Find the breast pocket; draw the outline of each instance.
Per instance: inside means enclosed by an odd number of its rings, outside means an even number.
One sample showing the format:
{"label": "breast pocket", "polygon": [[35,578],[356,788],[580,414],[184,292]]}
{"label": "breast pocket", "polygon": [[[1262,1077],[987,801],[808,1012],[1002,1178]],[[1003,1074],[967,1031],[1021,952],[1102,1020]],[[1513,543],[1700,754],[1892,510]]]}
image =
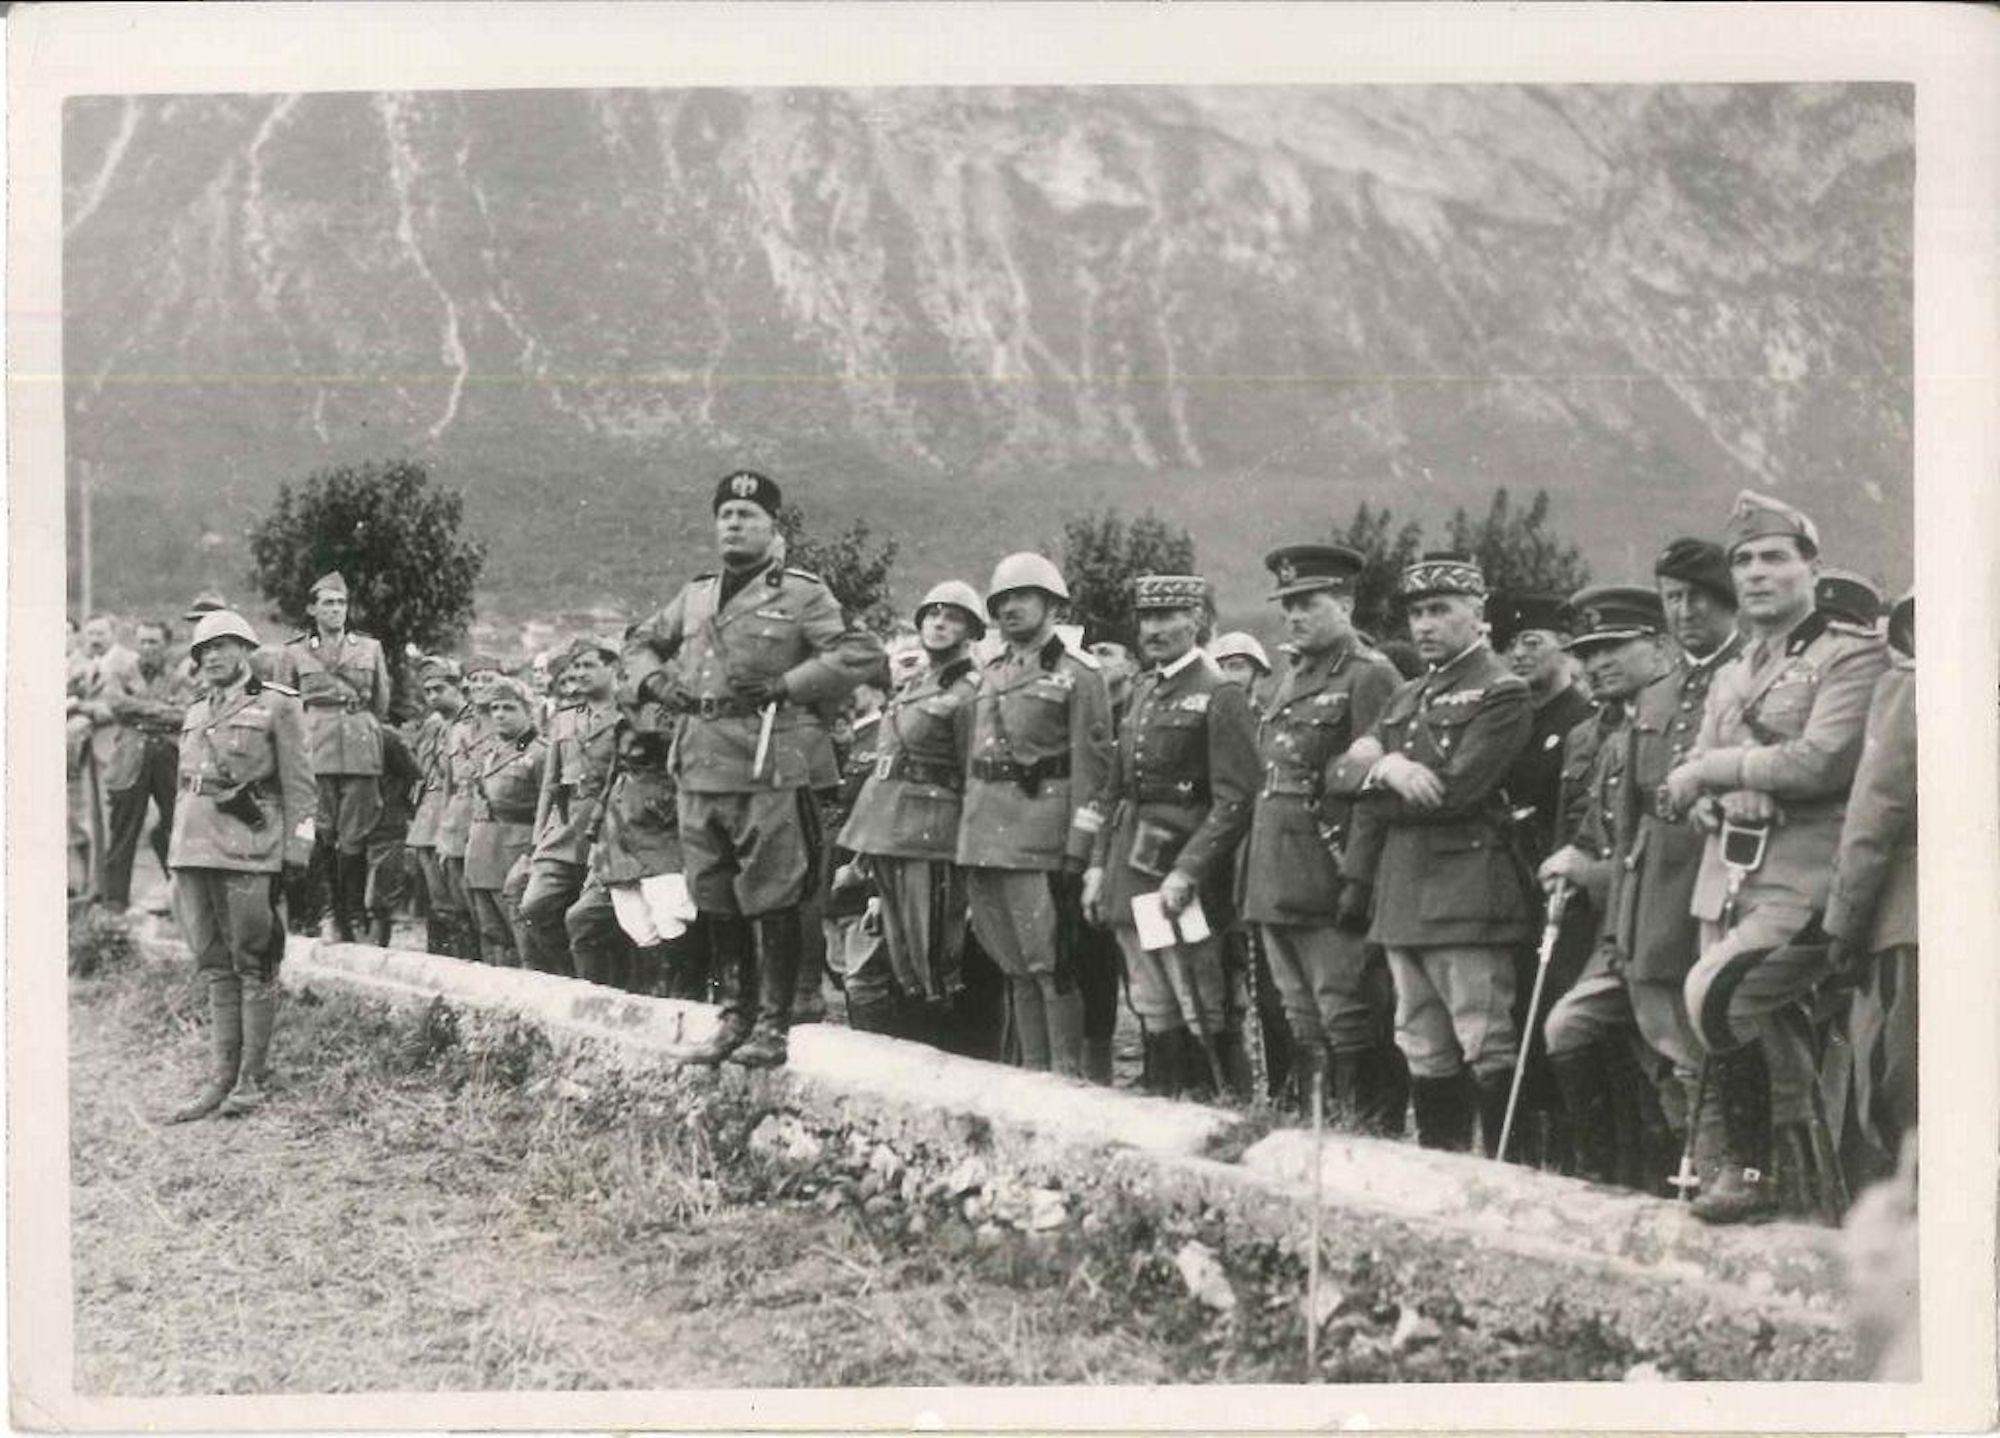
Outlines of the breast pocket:
{"label": "breast pocket", "polygon": [[1426,716],[1419,731],[1415,758],[1440,768],[1447,764],[1462,748],[1473,714],[1473,706],[1467,705],[1430,713]]}
{"label": "breast pocket", "polygon": [[1422,917],[1429,920],[1512,918],[1520,912],[1522,900],[1512,863],[1499,838],[1483,826],[1451,825],[1425,831],[1429,863],[1420,900]]}
{"label": "breast pocket", "polygon": [[1152,728],[1150,746],[1158,762],[1179,774],[1201,768],[1206,755],[1206,716],[1188,711],[1167,711],[1159,716]]}
{"label": "breast pocket", "polygon": [[269,715],[240,713],[217,727],[214,738],[218,755],[227,766],[231,779],[238,782],[260,779],[271,773],[275,768]]}
{"label": "breast pocket", "polygon": [[1014,698],[1008,713],[1009,726],[1016,739],[1035,749],[1045,751],[1065,746],[1068,742],[1069,710],[1073,691],[1063,686],[1036,682]]}

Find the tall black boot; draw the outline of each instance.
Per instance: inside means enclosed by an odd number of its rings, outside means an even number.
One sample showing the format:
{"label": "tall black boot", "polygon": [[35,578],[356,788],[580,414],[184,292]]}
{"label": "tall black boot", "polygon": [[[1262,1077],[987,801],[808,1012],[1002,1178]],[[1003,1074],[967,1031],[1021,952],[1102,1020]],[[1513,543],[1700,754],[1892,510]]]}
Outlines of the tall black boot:
{"label": "tall black boot", "polygon": [[1145,1093],[1163,1097],[1177,1097],[1180,1092],[1181,1073],[1180,1060],[1180,1037],[1186,1030],[1178,1028],[1164,1030],[1147,1029],[1142,1032],[1143,1060],[1141,1087]]}
{"label": "tall black boot", "polygon": [[1221,1066],[1226,1090],[1225,1096],[1230,1102],[1241,1105],[1252,1101],[1254,1085],[1246,1046],[1240,1027],[1217,1035],[1214,1042]]}
{"label": "tall black boot", "polygon": [[1377,1136],[1400,1138],[1406,1134],[1411,1093],[1411,1080],[1406,1061],[1400,1051],[1392,1044],[1380,1044],[1357,1055],[1356,1099],[1361,1132]]}
{"label": "tall black boot", "polygon": [[751,1036],[727,1056],[730,1061],[750,1068],[769,1068],[783,1065],[788,1060],[788,1036],[799,975],[803,936],[800,911],[794,908],[766,915],[756,920],[757,1015]]}
{"label": "tall black boot", "polygon": [[[1718,1108],[1721,1130],[1713,1177],[1704,1169],[1700,1193],[1692,1205],[1695,1215],[1711,1223],[1743,1222],[1765,1217],[1777,1209],[1777,1185],[1770,1169],[1770,1099],[1768,1074],[1760,1047],[1755,1042],[1711,1057],[1708,1105]],[[1704,1112],[1701,1128],[1706,1129],[1709,1120]]]}
{"label": "tall black boot", "polygon": [[758,992],[758,966],[752,924],[737,916],[706,916],[712,957],[711,978],[722,1006],[718,1027],[708,1040],[681,1053],[683,1063],[715,1065],[730,1055],[748,1039],[754,1023]]}
{"label": "tall black boot", "polygon": [[1473,1113],[1466,1076],[1462,1072],[1443,1078],[1413,1077],[1412,1084],[1418,1141],[1422,1147],[1452,1151],[1468,1151],[1471,1142]]}
{"label": "tall black boot", "polygon": [[[1489,1159],[1497,1154],[1512,1086],[1512,1074],[1509,1069],[1475,1074],[1473,1080],[1479,1117],[1481,1149]],[[1517,1115],[1517,1128],[1525,1114],[1525,1104],[1522,1113]],[[1517,1153],[1514,1161],[1521,1161]]]}
{"label": "tall black boot", "polygon": [[279,987],[275,979],[246,977],[241,979],[241,1024],[242,1042],[238,1078],[232,1090],[217,1111],[217,1117],[240,1117],[253,1112],[265,1102],[269,1091],[268,1053],[274,1030]]}
{"label": "tall black boot", "polygon": [[1652,1153],[1647,1146],[1647,1121],[1649,1111],[1657,1115],[1657,1104],[1650,1076],[1643,1070],[1623,1034],[1598,1045],[1602,1056],[1613,1167],[1608,1181],[1649,1193],[1657,1184],[1659,1175],[1653,1173]]}
{"label": "tall black boot", "polygon": [[1592,1044],[1580,1050],[1550,1055],[1550,1065],[1560,1098],[1566,1112],[1571,1137],[1575,1176],[1597,1183],[1612,1183],[1617,1171],[1617,1154],[1612,1132],[1612,1119],[1603,1051],[1599,1045]]}
{"label": "tall black boot", "polygon": [[1216,1070],[1220,1065],[1213,1057],[1209,1039],[1184,1027],[1176,1031],[1178,1036],[1177,1055],[1182,1096],[1194,1102],[1210,1103],[1216,1096]]}
{"label": "tall black boot", "polygon": [[190,1102],[169,1114],[168,1123],[190,1122],[213,1114],[230,1095],[238,1079],[243,1046],[242,982],[234,970],[204,970],[210,1014],[210,1069],[202,1088]]}

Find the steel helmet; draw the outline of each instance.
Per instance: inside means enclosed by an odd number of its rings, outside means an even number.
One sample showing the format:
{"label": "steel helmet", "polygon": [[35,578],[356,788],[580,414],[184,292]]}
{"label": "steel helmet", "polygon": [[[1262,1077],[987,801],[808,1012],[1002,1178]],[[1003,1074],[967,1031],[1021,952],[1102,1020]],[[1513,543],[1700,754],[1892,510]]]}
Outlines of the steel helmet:
{"label": "steel helmet", "polygon": [[1273,670],[1266,652],[1256,638],[1244,631],[1233,631],[1217,637],[1209,648],[1210,657],[1218,662],[1227,658],[1240,657],[1249,659],[1267,674]]}
{"label": "steel helmet", "polygon": [[1061,574],[1053,562],[1041,554],[1029,551],[1008,555],[997,564],[989,584],[986,599],[986,611],[991,614],[995,598],[1006,592],[1019,589],[1036,589],[1064,602],[1071,597]]}
{"label": "steel helmet", "polygon": [[236,612],[225,609],[218,609],[204,614],[196,624],[189,646],[190,655],[198,654],[203,646],[216,639],[227,637],[236,638],[253,650],[258,646],[259,640],[253,627]]}
{"label": "steel helmet", "polygon": [[986,618],[977,593],[971,585],[963,580],[949,579],[936,584],[928,591],[915,611],[915,619],[920,625],[926,612],[934,606],[948,606],[961,610],[969,619],[974,637],[983,635],[986,625]]}

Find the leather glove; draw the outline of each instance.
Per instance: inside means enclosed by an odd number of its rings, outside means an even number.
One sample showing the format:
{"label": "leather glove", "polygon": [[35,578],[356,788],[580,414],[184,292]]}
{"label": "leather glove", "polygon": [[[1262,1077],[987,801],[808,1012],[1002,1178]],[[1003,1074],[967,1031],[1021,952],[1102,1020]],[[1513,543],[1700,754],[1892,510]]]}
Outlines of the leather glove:
{"label": "leather glove", "polygon": [[738,675],[730,679],[730,691],[740,701],[760,708],[785,699],[786,691],[783,676],[762,677]]}
{"label": "leather glove", "polygon": [[1196,894],[1196,884],[1191,876],[1177,869],[1170,872],[1163,881],[1159,891],[1163,909],[1169,918],[1173,918],[1185,911]]}
{"label": "leather glove", "polygon": [[1070,854],[1064,854],[1062,861],[1062,872],[1065,877],[1074,880],[1080,879],[1085,876],[1089,864],[1085,858]]}
{"label": "leather glove", "polygon": [[673,713],[685,712],[687,706],[687,696],[685,690],[677,684],[674,675],[668,670],[663,668],[653,671],[640,681],[636,693],[641,703],[656,703]]}
{"label": "leather glove", "polygon": [[1341,884],[1336,904],[1334,926],[1343,933],[1356,936],[1365,935],[1368,929],[1372,904],[1372,884],[1363,880],[1348,879]]}

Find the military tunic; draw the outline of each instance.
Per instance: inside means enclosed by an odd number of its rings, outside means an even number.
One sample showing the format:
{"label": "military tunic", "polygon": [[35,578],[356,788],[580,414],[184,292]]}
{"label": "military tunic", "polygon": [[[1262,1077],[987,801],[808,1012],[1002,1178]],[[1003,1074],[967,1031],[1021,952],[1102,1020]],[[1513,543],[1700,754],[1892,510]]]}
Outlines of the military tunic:
{"label": "military tunic", "polygon": [[416,806],[405,843],[412,849],[435,849],[437,830],[445,802],[445,744],[451,723],[435,711],[428,711],[418,725],[411,745],[413,758],[419,774]]}
{"label": "military tunic", "polygon": [[206,693],[190,705],[180,731],[179,770],[180,788],[168,858],[175,885],[175,911],[199,969],[257,979],[269,979],[282,956],[284,937],[276,910],[277,876],[287,863],[303,865],[310,859],[316,799],[298,701],[287,689],[247,676],[222,694]]}
{"label": "military tunic", "polygon": [[[820,578],[769,558],[726,591],[724,575],[702,575],[691,581],[670,605],[640,625],[635,636],[674,666],[681,701],[686,707],[673,754],[683,850],[694,899],[703,912],[757,917],[800,905],[819,853],[818,819],[811,790],[839,782],[821,706],[841,700],[863,681],[880,678],[886,663],[880,641],[850,621]],[[731,683],[782,681],[785,696],[776,709],[764,767],[756,769],[764,709],[739,698]]]}
{"label": "military tunic", "polygon": [[[961,657],[913,675],[886,703],[878,729],[873,763],[840,834],[838,842],[863,857],[880,899],[882,942],[895,990],[905,996],[943,1003],[963,989],[962,959],[967,921],[964,881],[955,861],[979,675],[970,657]],[[849,974],[850,1009],[859,983],[862,1009],[889,1002],[887,985],[870,986],[873,970],[865,963]]]}
{"label": "military tunic", "polygon": [[1876,682],[1887,667],[1887,644],[1874,632],[1813,611],[1783,637],[1752,644],[1718,672],[1708,696],[1700,735],[1689,759],[1709,794],[1748,789],[1769,794],[1784,816],[1770,831],[1761,867],[1746,877],[1736,898],[1733,925],[1724,923],[1729,884],[1718,834],[1707,838],[1689,909],[1703,924],[1703,953],[1686,980],[1687,1009],[1703,1042],[1723,1046],[1755,1037],[1761,1019],[1823,978],[1811,952],[1780,949],[1828,899],[1848,791],[1863,748],[1866,716]]}
{"label": "military tunic", "polygon": [[1570,684],[1534,707],[1528,741],[1505,777],[1504,788],[1516,816],[1517,841],[1523,845],[1529,863],[1537,865],[1566,840],[1565,821],[1574,787],[1587,767],[1591,747],[1587,740],[1574,751],[1566,744],[1573,730],[1594,716],[1594,706],[1578,685]]}
{"label": "military tunic", "polygon": [[538,731],[532,729],[512,741],[495,734],[489,735],[476,753],[463,872],[485,962],[515,965],[525,962],[537,951],[516,903],[503,892],[512,867],[532,849],[535,803],[540,787],[548,747]]}
{"label": "military tunic", "polygon": [[594,810],[610,772],[620,712],[616,704],[608,701],[597,708],[577,704],[557,711],[548,729],[549,757],[538,807],[541,817],[532,854],[538,867],[547,862],[581,868],[588,860],[585,844]]}
{"label": "military tunic", "polygon": [[380,796],[377,779],[382,769],[380,726],[390,710],[390,677],[380,642],[366,635],[347,633],[328,643],[317,631],[292,637],[279,651],[276,677],[297,688],[305,709],[310,755],[318,785],[320,842],[345,854],[360,855],[379,816]]}

